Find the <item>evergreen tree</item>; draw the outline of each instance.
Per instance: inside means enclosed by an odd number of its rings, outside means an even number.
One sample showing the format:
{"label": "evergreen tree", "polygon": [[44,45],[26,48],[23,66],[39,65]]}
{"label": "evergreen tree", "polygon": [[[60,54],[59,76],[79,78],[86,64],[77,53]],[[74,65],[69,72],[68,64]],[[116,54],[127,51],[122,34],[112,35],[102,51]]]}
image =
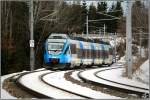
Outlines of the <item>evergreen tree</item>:
{"label": "evergreen tree", "polygon": [[[88,15],[88,19],[91,20],[96,20],[96,16],[97,18],[96,13],[96,8],[92,3],[89,7]],[[93,27],[97,25],[94,23],[89,23],[89,26],[92,26],[90,27],[89,28],[89,31],[94,31],[96,29]]]}
{"label": "evergreen tree", "polygon": [[[106,19],[108,17],[104,15],[103,15],[104,14],[107,14],[107,3],[105,2],[100,2],[102,3],[98,3],[97,8],[97,17],[98,20],[102,19]],[[97,27],[103,27],[104,25],[105,23],[106,25],[106,21],[98,21],[96,24]],[[99,14],[102,13],[104,13],[102,14]],[[98,12],[101,12],[99,13]]]}
{"label": "evergreen tree", "polygon": [[107,21],[108,28],[107,31],[113,33],[117,32],[118,27],[119,23],[118,25],[119,20],[117,19],[113,19],[116,17],[117,18],[121,18],[123,15],[123,11],[121,6],[121,2],[117,1],[117,3],[116,4],[112,4],[112,7],[109,9],[108,14],[112,16],[115,16],[113,17],[107,17],[113,20],[109,21]]}
{"label": "evergreen tree", "polygon": [[[24,70],[28,70],[30,68],[28,67],[29,61],[29,46],[28,42],[29,38],[29,34],[28,19],[29,21],[28,9],[27,5],[25,2],[9,1],[2,1],[2,14],[1,12],[2,18],[2,59],[2,75],[10,73]],[[5,13],[8,16],[6,17],[5,18]],[[4,21],[8,20],[7,21],[7,22]],[[6,12],[9,11],[11,12]],[[8,27],[3,27],[6,26]],[[3,30],[4,29],[6,30]]]}
{"label": "evergreen tree", "polygon": [[88,14],[87,10],[88,12],[86,2],[84,0],[82,7],[81,5],[82,9],[81,17],[82,21],[82,27],[81,25],[82,29],[82,31],[85,35],[86,33],[86,23],[85,25],[86,21],[86,15]]}

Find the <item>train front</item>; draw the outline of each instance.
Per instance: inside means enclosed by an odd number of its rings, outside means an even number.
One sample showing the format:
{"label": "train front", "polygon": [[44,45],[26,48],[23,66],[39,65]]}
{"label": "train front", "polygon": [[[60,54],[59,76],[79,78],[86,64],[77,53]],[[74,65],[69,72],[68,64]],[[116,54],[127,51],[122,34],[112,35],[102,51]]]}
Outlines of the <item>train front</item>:
{"label": "train front", "polygon": [[67,44],[68,44],[67,41],[67,37],[68,39],[67,35],[63,34],[54,34],[50,35],[48,39],[46,41],[45,46],[44,57],[44,61],[46,65],[47,70],[48,68],[52,68],[54,69],[60,67],[64,68],[64,65],[68,63],[69,62],[68,60],[69,58],[65,51],[66,51],[67,47],[68,47]]}

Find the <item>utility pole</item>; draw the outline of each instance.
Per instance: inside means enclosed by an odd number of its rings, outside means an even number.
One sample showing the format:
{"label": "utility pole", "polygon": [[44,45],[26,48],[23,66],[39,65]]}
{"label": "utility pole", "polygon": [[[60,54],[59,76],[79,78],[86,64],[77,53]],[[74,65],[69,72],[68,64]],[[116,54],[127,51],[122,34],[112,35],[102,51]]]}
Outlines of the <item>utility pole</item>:
{"label": "utility pole", "polygon": [[87,10],[86,19],[86,34],[88,38],[88,33],[89,35],[88,30],[88,12]]}
{"label": "utility pole", "polygon": [[132,26],[131,21],[132,23],[131,16],[132,2],[133,1],[128,0],[127,10],[126,23],[126,60],[128,68],[127,66],[127,72],[128,78],[130,78],[131,80],[132,76],[132,27],[131,29]]}
{"label": "utility pole", "polygon": [[104,36],[103,37],[106,42],[106,36],[105,31],[106,33],[106,27],[104,23]]}
{"label": "utility pole", "polygon": [[140,45],[139,43],[140,47],[139,49],[141,50],[139,52],[140,56],[141,59],[141,52],[142,44],[141,46],[142,42],[142,28],[140,28],[140,39],[139,37],[140,41]]}
{"label": "utility pole", "polygon": [[148,16],[149,20],[148,18],[149,26],[149,66],[150,64],[150,0],[149,2],[148,12],[149,18]]}
{"label": "utility pole", "polygon": [[106,27],[105,29],[105,23],[104,26],[104,39],[105,37],[105,31]]}
{"label": "utility pole", "polygon": [[30,2],[29,11],[30,19],[29,17],[30,21],[29,19],[30,33],[30,42],[29,40],[30,44],[30,70],[33,71],[34,69],[34,59],[35,61],[34,56],[34,36],[33,32],[34,34],[34,29],[33,24],[34,26],[33,12],[33,0],[28,1]]}
{"label": "utility pole", "polygon": [[99,28],[99,36],[101,36],[101,28]]}

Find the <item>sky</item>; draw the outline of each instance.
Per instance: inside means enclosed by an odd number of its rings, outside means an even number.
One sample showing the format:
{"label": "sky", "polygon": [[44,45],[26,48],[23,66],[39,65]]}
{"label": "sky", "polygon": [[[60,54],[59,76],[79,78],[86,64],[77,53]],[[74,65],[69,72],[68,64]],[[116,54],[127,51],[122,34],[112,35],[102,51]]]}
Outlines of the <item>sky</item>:
{"label": "sky", "polygon": [[[95,6],[97,6],[97,3],[102,0],[86,0],[87,5],[90,6],[92,4]],[[108,10],[112,5],[114,3],[116,3],[116,0],[106,0],[108,6]],[[125,16],[126,12],[127,5],[126,1],[125,1],[121,3],[121,4],[123,8],[124,14]],[[65,0],[68,1],[70,4],[74,2],[71,0]],[[81,1],[80,4],[82,5],[83,0],[82,2],[82,0],[78,0]],[[76,0],[76,1],[77,1],[77,0]]]}

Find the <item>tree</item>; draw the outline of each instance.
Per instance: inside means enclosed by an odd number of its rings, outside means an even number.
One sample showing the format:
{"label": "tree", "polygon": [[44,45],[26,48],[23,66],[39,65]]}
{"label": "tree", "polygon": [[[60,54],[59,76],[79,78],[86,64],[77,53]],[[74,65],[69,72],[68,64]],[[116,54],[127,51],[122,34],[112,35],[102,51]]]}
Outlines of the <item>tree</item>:
{"label": "tree", "polygon": [[[92,3],[89,7],[88,16],[89,20],[96,20],[97,15],[96,17],[97,14],[96,13],[96,8]],[[93,27],[89,27],[89,31],[94,31],[96,29]],[[96,24],[94,23],[89,23],[89,26],[96,26]]]}
{"label": "tree", "polygon": [[139,1],[135,1],[137,2],[133,3],[132,10],[132,27],[133,37],[137,44],[139,44],[140,38],[140,32],[141,34],[141,38],[145,38],[141,40],[143,41],[141,42],[143,42],[142,45],[143,46],[147,47],[148,45],[148,39],[146,39],[148,36],[148,34],[142,34],[144,33],[148,33],[148,10],[145,6],[143,2]]}
{"label": "tree", "polygon": [[108,15],[115,16],[113,17],[108,17],[109,19],[113,19],[111,21],[107,21],[108,28],[107,31],[110,32],[114,33],[117,32],[117,31],[119,24],[118,22],[120,21],[118,19],[114,19],[116,16],[116,18],[120,18],[120,20],[123,15],[123,11],[121,6],[121,2],[117,1],[117,3],[116,4],[112,4],[112,7],[109,9],[108,14]]}
{"label": "tree", "polygon": [[26,3],[25,2],[7,1],[1,1],[2,5],[2,14],[1,12],[2,18],[2,55],[2,65],[3,63],[2,70],[2,74],[5,74],[13,72],[20,71],[24,69],[28,70],[28,66],[27,66],[29,63],[28,56],[29,58],[29,49],[26,48],[30,47],[28,45],[29,35],[28,18],[28,8]]}
{"label": "tree", "polygon": [[[98,20],[102,19],[106,19],[108,17],[104,15],[103,15],[104,14],[107,14],[107,3],[106,2],[102,2],[97,4],[97,17]],[[96,23],[96,26],[99,27],[103,27],[104,25],[105,23],[106,25],[106,21],[100,21]],[[102,13],[104,13],[102,14],[99,14]],[[101,12],[99,13],[98,12]]]}
{"label": "tree", "polygon": [[86,21],[86,17],[88,13],[87,10],[88,12],[87,7],[87,6],[85,2],[84,0],[82,7],[81,5],[82,9],[81,18],[82,16],[81,20],[82,18],[82,31],[85,35],[86,33],[86,23],[85,25]]}

